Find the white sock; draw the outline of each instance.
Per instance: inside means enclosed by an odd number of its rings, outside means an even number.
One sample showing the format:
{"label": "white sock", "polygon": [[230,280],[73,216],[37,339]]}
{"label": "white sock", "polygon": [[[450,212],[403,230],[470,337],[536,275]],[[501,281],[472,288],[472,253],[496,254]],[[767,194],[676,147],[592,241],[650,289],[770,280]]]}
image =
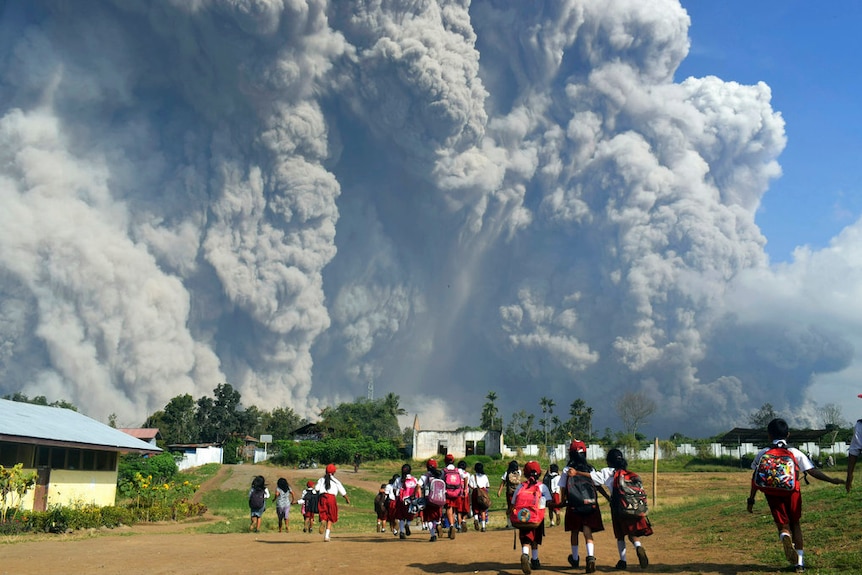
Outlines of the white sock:
{"label": "white sock", "polygon": [[330,529],[326,529],[325,532],[325,538],[329,538],[330,536]]}
{"label": "white sock", "polygon": [[620,559],[622,561],[626,561],[626,545],[625,540],[618,540],[617,543]]}
{"label": "white sock", "polygon": [[571,548],[572,552],[572,556],[575,560],[579,559],[579,546],[577,545],[572,545]]}
{"label": "white sock", "polygon": [[529,545],[524,545],[526,546],[522,546],[522,553],[525,555],[529,555],[531,549]]}
{"label": "white sock", "polygon": [[587,555],[590,556],[594,556],[594,543],[592,542],[588,542],[586,543]]}
{"label": "white sock", "polygon": [[634,541],[634,545],[636,548],[641,546],[641,542],[640,541],[636,541],[635,543]]}
{"label": "white sock", "polygon": [[804,550],[800,549],[797,549],[796,552],[797,552],[798,558],[797,565],[804,565]]}

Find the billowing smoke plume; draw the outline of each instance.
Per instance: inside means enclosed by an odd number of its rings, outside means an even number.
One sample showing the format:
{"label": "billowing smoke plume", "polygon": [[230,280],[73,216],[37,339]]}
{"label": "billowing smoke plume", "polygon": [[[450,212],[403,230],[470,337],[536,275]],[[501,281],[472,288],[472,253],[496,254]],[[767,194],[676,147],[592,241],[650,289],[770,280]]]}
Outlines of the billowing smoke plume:
{"label": "billowing smoke plume", "polygon": [[832,301],[859,298],[822,272],[845,279],[859,260],[858,224],[822,253],[799,251],[796,263],[771,269],[754,216],[762,195],[781,169],[776,161],[785,143],[783,119],[771,106],[768,85],[745,86],[711,77],[674,82],[674,72],[687,53],[689,17],[677,2],[452,0],[120,0],[86,3],[6,0],[0,9],[0,391],[67,399],[95,417],[138,423],[177,394],[210,395],[218,382],[231,382],[246,403],[268,408],[284,404],[313,419],[322,405],[363,396],[370,381],[377,394],[394,392],[425,428],[477,423],[485,394],[496,391],[501,413],[537,410],[539,396],[553,398],[562,414],[578,396],[596,409],[595,427],[618,426],[612,398],[623,391],[645,391],[661,408],[651,431],[716,432],[765,402],[803,417],[813,374],[843,374],[852,363],[861,316],[841,312]]}

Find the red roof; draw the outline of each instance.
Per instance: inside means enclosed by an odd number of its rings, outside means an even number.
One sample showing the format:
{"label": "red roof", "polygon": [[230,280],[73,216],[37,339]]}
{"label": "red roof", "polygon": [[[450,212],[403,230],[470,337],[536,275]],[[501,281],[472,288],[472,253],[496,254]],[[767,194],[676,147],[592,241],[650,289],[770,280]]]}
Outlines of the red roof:
{"label": "red roof", "polygon": [[159,434],[159,428],[120,428],[119,431],[121,431],[136,438],[143,440],[149,440],[156,439]]}

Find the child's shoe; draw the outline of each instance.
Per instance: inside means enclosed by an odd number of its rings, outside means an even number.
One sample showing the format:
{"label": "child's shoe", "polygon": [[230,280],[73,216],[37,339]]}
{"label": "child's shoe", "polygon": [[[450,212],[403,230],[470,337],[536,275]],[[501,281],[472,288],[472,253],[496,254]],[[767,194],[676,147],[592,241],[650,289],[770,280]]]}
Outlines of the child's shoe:
{"label": "child's shoe", "polygon": [[325,533],[326,525],[323,521],[319,525],[318,532],[319,530],[319,534],[323,534]]}
{"label": "child's shoe", "polygon": [[626,570],[627,568],[627,562],[622,560],[619,560],[615,566],[616,571],[617,570]]}
{"label": "child's shoe", "polygon": [[586,573],[594,573],[596,570],[596,558],[593,556],[588,556],[586,559]]}
{"label": "child's shoe", "polygon": [[534,558],[536,559],[531,559],[531,569],[539,569],[542,567],[538,558]]}
{"label": "child's shoe", "polygon": [[643,569],[647,568],[649,562],[647,554],[643,546],[636,546],[636,552],[639,562],[639,566]]}
{"label": "child's shoe", "polygon": [[411,525],[407,524],[405,526],[405,532],[407,536],[409,536],[411,535],[411,531],[410,526]]}
{"label": "child's shoe", "polygon": [[788,534],[787,536],[782,536],[781,539],[786,559],[792,564],[796,564],[798,557],[794,546],[791,538]]}
{"label": "child's shoe", "polygon": [[567,560],[571,567],[577,569],[579,566],[579,558],[575,558],[570,554],[567,558]]}
{"label": "child's shoe", "polygon": [[522,571],[526,575],[530,575],[531,571],[531,563],[530,558],[527,553],[522,554],[520,562]]}

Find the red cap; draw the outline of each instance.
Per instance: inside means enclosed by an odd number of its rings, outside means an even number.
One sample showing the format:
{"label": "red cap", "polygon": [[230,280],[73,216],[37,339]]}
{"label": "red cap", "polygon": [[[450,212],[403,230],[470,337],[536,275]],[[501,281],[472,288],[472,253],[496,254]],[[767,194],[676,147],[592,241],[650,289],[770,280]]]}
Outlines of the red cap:
{"label": "red cap", "polygon": [[573,440],[570,446],[569,451],[573,451],[582,453],[586,453],[587,449],[585,443],[581,441],[576,439],[577,440]]}
{"label": "red cap", "polygon": [[453,454],[446,454],[445,458],[445,462],[448,464],[453,463],[455,459]]}
{"label": "red cap", "polygon": [[331,463],[327,465],[325,469],[326,473],[331,475],[335,473],[336,471],[336,466]]}
{"label": "red cap", "polygon": [[530,461],[525,464],[524,469],[524,474],[528,477],[538,477],[541,473],[541,469],[540,464],[536,461]]}
{"label": "red cap", "polygon": [[308,488],[311,488],[315,486],[315,485],[314,481],[309,480],[306,485],[307,485]]}
{"label": "red cap", "polygon": [[862,394],[858,394],[858,396],[856,397],[862,398]]}
{"label": "red cap", "polygon": [[432,458],[427,461],[427,467],[433,468],[435,469],[437,468],[437,464],[436,460]]}

